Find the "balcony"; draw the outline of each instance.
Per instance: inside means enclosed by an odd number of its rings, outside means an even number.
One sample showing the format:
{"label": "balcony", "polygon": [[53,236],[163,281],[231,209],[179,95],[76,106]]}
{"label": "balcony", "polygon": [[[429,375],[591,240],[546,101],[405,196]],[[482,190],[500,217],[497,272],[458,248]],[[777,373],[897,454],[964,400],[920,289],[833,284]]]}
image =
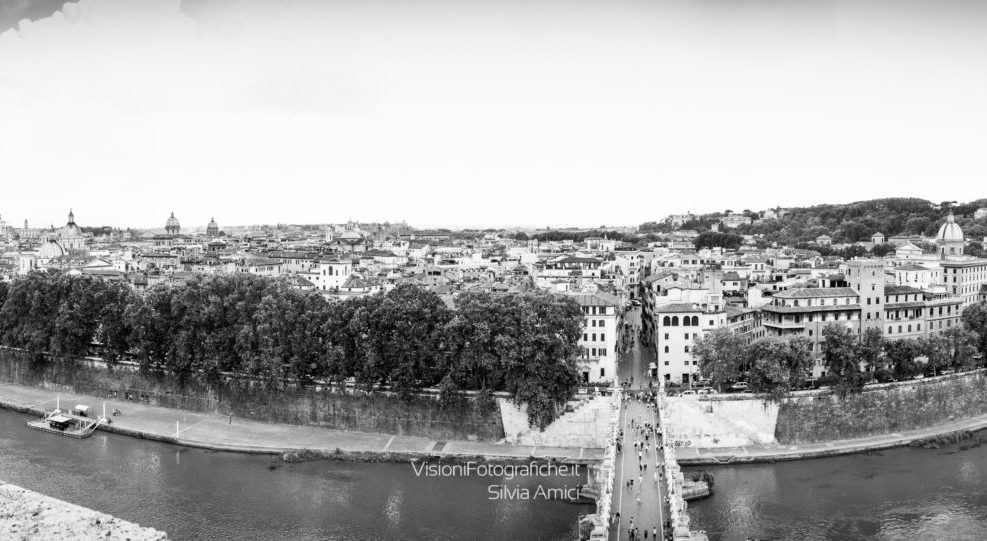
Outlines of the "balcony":
{"label": "balcony", "polygon": [[805,320],[799,322],[795,322],[794,319],[785,319],[779,322],[777,321],[771,321],[766,319],[762,322],[763,326],[781,329],[804,329],[806,324]]}

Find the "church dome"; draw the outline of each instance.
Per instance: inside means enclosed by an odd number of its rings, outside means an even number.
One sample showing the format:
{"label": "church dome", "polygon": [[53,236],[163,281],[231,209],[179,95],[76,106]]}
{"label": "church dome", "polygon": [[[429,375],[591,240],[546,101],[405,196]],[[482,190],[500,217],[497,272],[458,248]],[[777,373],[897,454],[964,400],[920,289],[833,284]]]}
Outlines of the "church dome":
{"label": "church dome", "polygon": [[175,235],[179,234],[180,228],[179,222],[175,216],[173,211],[166,223],[165,228],[167,234],[171,235]]}
{"label": "church dome", "polygon": [[71,209],[68,216],[68,221],[66,225],[61,229],[60,234],[63,237],[81,237],[82,235],[81,229],[78,227],[74,220],[74,214]]}
{"label": "church dome", "polygon": [[937,240],[943,242],[958,241],[962,242],[964,239],[963,233],[959,225],[955,223],[954,213],[950,212],[945,223],[940,228],[937,234]]}

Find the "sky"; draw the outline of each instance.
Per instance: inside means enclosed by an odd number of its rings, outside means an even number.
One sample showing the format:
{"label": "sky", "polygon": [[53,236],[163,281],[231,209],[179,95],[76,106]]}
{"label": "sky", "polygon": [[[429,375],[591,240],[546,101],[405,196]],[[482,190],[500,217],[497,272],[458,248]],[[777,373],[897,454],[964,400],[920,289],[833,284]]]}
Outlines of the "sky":
{"label": "sky", "polygon": [[965,201],[987,196],[987,3],[970,0],[262,0],[81,0],[0,33],[0,215],[11,224],[61,225],[71,207],[79,224],[161,228],[171,211],[188,227],[204,226],[212,216],[223,225],[406,220],[410,225],[463,227],[635,225],[674,213],[798,206],[896,196]]}

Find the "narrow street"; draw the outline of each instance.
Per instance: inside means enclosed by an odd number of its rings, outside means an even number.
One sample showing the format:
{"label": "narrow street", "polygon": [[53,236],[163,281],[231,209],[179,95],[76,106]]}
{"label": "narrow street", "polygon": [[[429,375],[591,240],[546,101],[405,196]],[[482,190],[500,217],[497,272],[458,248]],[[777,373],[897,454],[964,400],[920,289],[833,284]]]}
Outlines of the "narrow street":
{"label": "narrow street", "polygon": [[[619,514],[619,522],[615,517],[611,529],[611,540],[628,540],[655,539],[655,531],[660,539],[664,538],[663,524],[669,515],[665,501],[666,491],[664,480],[656,481],[656,476],[664,458],[656,446],[657,440],[653,433],[646,440],[641,426],[645,423],[656,424],[657,420],[655,410],[648,402],[634,398],[637,392],[649,391],[649,364],[655,360],[653,353],[640,342],[638,333],[634,332],[633,346],[621,356],[618,368],[618,381],[627,385],[624,396],[625,406],[620,413],[619,422],[623,432],[622,451],[617,457],[618,468],[615,477],[613,512]],[[625,320],[628,328],[637,329],[640,324],[640,307],[628,311]],[[632,526],[638,529],[637,537],[632,537],[630,533]],[[642,443],[637,452],[634,448],[634,441]]]}

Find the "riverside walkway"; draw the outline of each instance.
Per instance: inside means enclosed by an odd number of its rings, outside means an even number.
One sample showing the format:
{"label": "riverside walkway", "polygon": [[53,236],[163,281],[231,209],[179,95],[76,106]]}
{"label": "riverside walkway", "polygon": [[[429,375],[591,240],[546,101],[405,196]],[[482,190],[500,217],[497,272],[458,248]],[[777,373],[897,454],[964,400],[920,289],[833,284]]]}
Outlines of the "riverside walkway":
{"label": "riverside walkway", "polygon": [[753,462],[767,462],[825,457],[905,446],[914,441],[960,431],[977,431],[987,429],[987,414],[967,419],[940,424],[936,426],[868,437],[793,445],[771,444],[756,446],[721,448],[703,448],[679,447],[675,450],[678,463],[682,465],[708,465]]}
{"label": "riverside walkway", "polygon": [[[114,400],[85,395],[64,393],[0,382],[0,407],[37,415],[56,408],[56,393],[64,410],[81,403],[93,407],[95,415],[101,415],[104,402],[112,424],[100,429],[127,435],[193,447],[229,451],[278,454],[288,451],[307,450],[332,453],[338,450],[348,453],[371,453],[396,457],[445,456],[480,457],[514,460],[532,458],[561,460],[580,463],[602,460],[603,448],[525,446],[502,444],[494,442],[442,441],[421,437],[347,431],[307,426],[265,423],[232,417],[145,405],[125,400]],[[124,413],[119,416],[109,415],[115,407]]]}

